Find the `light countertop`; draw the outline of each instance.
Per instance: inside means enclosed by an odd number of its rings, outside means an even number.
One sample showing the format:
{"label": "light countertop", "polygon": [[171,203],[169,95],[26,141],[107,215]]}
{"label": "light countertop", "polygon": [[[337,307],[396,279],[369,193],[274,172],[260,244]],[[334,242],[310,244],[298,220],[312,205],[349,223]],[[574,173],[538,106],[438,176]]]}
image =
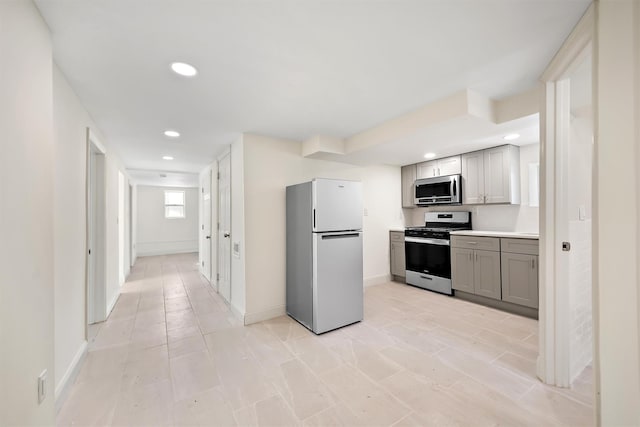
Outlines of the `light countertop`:
{"label": "light countertop", "polygon": [[493,237],[512,238],[535,239],[539,239],[539,234],[537,233],[516,232],[500,231],[493,231],[471,230],[460,230],[458,231],[453,231],[449,234],[454,235],[476,236]]}
{"label": "light countertop", "polygon": [[394,232],[400,232],[404,233],[405,229],[401,227],[393,227],[389,229],[389,231]]}

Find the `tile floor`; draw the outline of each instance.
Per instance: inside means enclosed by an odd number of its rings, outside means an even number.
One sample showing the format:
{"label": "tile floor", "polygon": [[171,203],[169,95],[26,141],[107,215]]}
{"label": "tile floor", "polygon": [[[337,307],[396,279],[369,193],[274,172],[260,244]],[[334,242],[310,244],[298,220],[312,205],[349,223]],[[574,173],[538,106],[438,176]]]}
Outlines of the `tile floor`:
{"label": "tile floor", "polygon": [[493,425],[592,425],[591,371],[587,369],[571,391],[543,386],[534,376],[538,322],[396,283],[389,283],[365,289],[365,321],[318,337],[286,316],[243,327],[198,272],[196,254],[139,258],[108,321],[90,328],[90,350],[57,420],[59,425],[206,425],[317,426],[340,425],[356,426]]}

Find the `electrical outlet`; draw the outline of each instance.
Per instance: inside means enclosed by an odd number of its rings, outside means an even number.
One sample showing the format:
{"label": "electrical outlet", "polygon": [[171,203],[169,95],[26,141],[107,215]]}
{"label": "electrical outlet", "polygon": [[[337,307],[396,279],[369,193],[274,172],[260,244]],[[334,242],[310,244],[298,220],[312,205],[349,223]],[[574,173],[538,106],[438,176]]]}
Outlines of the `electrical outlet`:
{"label": "electrical outlet", "polygon": [[47,371],[46,369],[39,375],[38,380],[38,402],[39,404],[43,402],[44,401],[46,397],[47,383]]}

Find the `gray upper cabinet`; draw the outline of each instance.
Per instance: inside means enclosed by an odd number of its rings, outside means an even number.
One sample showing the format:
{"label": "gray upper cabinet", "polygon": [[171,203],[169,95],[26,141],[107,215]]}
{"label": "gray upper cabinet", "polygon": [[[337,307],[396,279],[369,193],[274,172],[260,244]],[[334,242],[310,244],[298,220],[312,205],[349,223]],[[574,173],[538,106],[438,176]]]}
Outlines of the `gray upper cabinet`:
{"label": "gray upper cabinet", "polygon": [[462,163],[462,186],[463,204],[480,204],[484,203],[484,156],[482,151],[470,153],[461,155]]}
{"label": "gray upper cabinet", "polygon": [[437,176],[437,160],[432,160],[434,161],[429,161],[416,164],[417,170],[417,179],[433,177]]}
{"label": "gray upper cabinet", "polygon": [[444,176],[457,174],[461,174],[461,155],[456,155],[458,156],[453,156],[437,160],[438,164],[438,176]]}
{"label": "gray upper cabinet", "polygon": [[503,300],[509,302],[533,308],[538,308],[539,299],[538,298],[538,241],[527,239],[501,239],[503,248],[501,263],[502,295]]}
{"label": "gray upper cabinet", "polygon": [[412,208],[416,207],[414,203],[415,199],[415,192],[416,168],[417,165],[414,164],[401,167],[402,196],[402,208]]}
{"label": "gray upper cabinet", "polygon": [[489,149],[465,154],[461,156],[463,184],[463,204],[520,204],[520,170],[519,147],[511,145],[505,145]]}
{"label": "gray upper cabinet", "polygon": [[461,173],[461,156],[457,155],[441,159],[424,162],[417,164],[417,174],[416,172],[417,179],[450,175]]}

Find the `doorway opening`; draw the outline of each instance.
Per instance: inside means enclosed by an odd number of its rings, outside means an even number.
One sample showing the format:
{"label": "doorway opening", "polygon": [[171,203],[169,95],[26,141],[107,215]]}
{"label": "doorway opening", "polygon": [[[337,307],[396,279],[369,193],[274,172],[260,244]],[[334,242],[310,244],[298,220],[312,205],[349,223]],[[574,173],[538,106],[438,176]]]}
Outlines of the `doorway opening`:
{"label": "doorway opening", "polygon": [[87,128],[87,196],[86,200],[87,224],[86,286],[86,323],[89,325],[106,320],[107,312],[106,289],[106,220],[105,216],[106,200],[106,161],[105,157],[106,151],[91,130]]}
{"label": "doorway opening", "polygon": [[545,383],[569,388],[578,381],[587,394],[594,396],[592,364],[594,343],[593,316],[592,233],[594,149],[593,80],[593,41],[594,15],[592,6],[583,17],[542,76],[544,84],[544,101],[542,118],[541,171],[541,192],[540,231],[541,235],[540,316],[538,375]]}

